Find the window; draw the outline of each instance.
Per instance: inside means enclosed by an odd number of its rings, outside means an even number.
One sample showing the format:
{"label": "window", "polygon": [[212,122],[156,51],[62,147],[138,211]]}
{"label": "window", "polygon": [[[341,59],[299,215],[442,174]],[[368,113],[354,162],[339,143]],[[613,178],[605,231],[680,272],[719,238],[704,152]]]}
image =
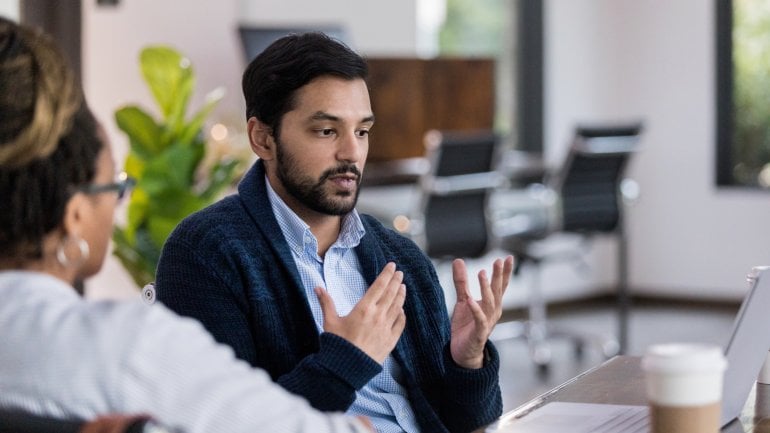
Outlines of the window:
{"label": "window", "polygon": [[[541,0],[421,0],[430,3],[445,1],[437,37],[437,54],[449,56],[480,56],[496,58],[496,106],[495,129],[502,133],[511,133],[515,147],[522,150],[537,152],[542,151],[543,131],[543,8]],[[517,107],[528,107],[518,111]]]}
{"label": "window", "polygon": [[18,21],[19,17],[19,0],[0,0],[0,16],[16,21]]}
{"label": "window", "polygon": [[717,0],[717,161],[717,185],[722,186],[739,186],[770,189],[770,2],[749,0]]}

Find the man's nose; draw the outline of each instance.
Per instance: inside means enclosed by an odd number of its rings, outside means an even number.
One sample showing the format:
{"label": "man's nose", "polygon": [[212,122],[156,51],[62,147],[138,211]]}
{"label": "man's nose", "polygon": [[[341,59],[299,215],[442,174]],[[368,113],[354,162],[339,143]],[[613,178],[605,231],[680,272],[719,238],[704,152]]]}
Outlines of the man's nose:
{"label": "man's nose", "polygon": [[364,138],[357,136],[355,131],[352,131],[341,137],[337,153],[337,159],[342,161],[351,162],[358,162],[361,157],[362,151],[362,140],[366,140]]}

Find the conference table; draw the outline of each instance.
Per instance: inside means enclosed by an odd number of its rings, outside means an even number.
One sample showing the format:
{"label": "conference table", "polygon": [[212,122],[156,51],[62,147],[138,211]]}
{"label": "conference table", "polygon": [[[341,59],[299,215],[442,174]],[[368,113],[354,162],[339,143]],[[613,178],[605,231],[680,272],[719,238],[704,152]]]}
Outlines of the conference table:
{"label": "conference table", "polygon": [[[616,356],[600,365],[589,370],[548,391],[505,414],[494,424],[481,431],[492,433],[500,431],[516,419],[527,416],[530,412],[550,402],[600,403],[626,405],[646,405],[644,378],[644,374],[641,368],[641,357],[633,356]],[[739,417],[720,430],[729,433],[770,433],[770,385],[755,384]]]}

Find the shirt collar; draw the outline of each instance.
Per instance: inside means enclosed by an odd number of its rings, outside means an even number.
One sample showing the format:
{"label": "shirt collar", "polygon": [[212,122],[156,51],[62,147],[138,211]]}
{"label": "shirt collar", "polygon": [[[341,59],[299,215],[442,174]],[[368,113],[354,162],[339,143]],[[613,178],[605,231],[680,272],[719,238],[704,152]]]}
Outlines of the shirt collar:
{"label": "shirt collar", "polygon": [[[304,249],[304,239],[308,236],[312,241],[317,252],[317,240],[310,230],[309,226],[292,210],[288,206],[278,195],[272,187],[266,175],[265,182],[268,198],[274,215],[290,248],[300,255]],[[354,209],[342,218],[341,230],[337,240],[331,247],[350,248],[354,248],[359,244],[361,239],[365,234],[365,230],[357,210]]]}

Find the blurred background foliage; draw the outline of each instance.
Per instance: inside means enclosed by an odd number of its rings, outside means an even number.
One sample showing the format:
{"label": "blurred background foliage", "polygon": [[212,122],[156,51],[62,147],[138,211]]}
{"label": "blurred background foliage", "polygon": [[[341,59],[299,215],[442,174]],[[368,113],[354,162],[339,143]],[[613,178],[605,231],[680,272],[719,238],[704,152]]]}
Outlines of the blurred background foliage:
{"label": "blurred background foliage", "polygon": [[734,70],[733,107],[734,126],[732,140],[733,173],[738,184],[770,187],[770,2],[750,0],[733,0],[733,66]]}
{"label": "blurred background foliage", "polygon": [[125,171],[138,182],[129,200],[125,225],[116,227],[113,234],[114,253],[139,287],[153,281],[161,249],[169,234],[184,217],[214,202],[242,173],[246,160],[238,154],[215,149],[208,145],[203,129],[207,119],[224,94],[224,89],[216,89],[207,95],[203,106],[188,118],[187,107],[195,86],[195,75],[191,62],[174,48],[163,46],[151,46],[143,49],[139,57],[141,74],[157,104],[158,118],[149,111],[136,105],[121,106],[115,113],[116,124],[129,138],[130,150],[125,162]]}
{"label": "blurred background foliage", "polygon": [[507,3],[511,0],[447,0],[445,21],[439,33],[439,46],[441,55],[464,55],[497,57],[504,47],[504,40],[502,36],[506,34],[506,29],[510,20]]}

